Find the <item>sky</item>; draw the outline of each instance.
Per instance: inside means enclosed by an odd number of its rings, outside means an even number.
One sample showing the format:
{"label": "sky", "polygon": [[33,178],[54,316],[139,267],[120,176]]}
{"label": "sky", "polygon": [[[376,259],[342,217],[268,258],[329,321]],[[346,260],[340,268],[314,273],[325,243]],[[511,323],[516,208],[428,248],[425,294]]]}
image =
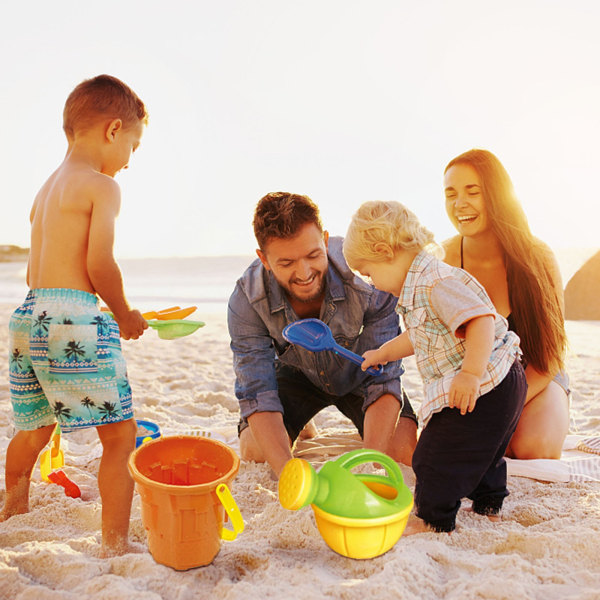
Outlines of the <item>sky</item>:
{"label": "sky", "polygon": [[68,93],[82,80],[105,72],[123,79],[146,102],[151,120],[129,169],[116,175],[124,197],[114,245],[117,257],[220,255],[252,254],[256,246],[251,224],[255,204],[266,193],[279,190],[309,195],[319,206],[324,224],[332,235],[344,235],[352,214],[364,200],[397,200],[407,205],[441,242],[455,233],[443,208],[443,169],[451,158],[473,147],[485,148],[496,154],[509,171],[534,233],[553,247],[599,247],[600,189],[597,181],[600,163],[600,4],[595,0],[424,0],[420,2],[400,0],[224,0],[168,1],[107,0],[95,4],[73,0],[5,2],[0,10],[0,90],[2,143],[0,147],[0,244],[29,245],[29,212],[36,192],[65,156],[66,143],[62,129],[62,110]]}

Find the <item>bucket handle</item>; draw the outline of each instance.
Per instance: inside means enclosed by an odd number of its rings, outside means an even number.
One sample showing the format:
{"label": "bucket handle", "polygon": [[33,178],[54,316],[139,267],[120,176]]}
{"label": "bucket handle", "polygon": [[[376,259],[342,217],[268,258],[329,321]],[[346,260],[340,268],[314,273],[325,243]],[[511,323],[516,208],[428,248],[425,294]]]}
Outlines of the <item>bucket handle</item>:
{"label": "bucket handle", "polygon": [[227,485],[222,483],[217,486],[216,493],[224,508],[230,520],[233,527],[233,530],[223,527],[220,534],[222,539],[228,541],[235,540],[238,534],[244,530],[244,522],[238,507]]}
{"label": "bucket handle", "polygon": [[397,489],[400,489],[404,483],[402,473],[397,463],[387,455],[374,450],[364,449],[356,449],[343,455],[335,461],[343,469],[350,470],[359,465],[372,462],[380,463],[386,471],[389,477],[396,485]]}

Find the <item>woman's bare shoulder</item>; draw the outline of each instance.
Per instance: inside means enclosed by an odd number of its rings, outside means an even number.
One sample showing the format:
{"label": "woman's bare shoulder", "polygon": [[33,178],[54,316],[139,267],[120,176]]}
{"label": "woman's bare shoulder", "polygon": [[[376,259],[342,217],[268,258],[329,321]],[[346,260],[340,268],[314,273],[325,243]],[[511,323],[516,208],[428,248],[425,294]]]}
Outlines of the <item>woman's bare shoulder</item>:
{"label": "woman's bare shoulder", "polygon": [[445,252],[444,262],[453,266],[460,266],[461,261],[460,256],[461,236],[457,235],[442,242],[441,245]]}

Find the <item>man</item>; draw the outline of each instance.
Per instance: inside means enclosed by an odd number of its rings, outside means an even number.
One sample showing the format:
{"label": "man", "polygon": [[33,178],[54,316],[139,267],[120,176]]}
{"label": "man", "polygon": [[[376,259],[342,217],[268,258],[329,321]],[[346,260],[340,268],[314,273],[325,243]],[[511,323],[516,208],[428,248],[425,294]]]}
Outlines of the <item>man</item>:
{"label": "man", "polygon": [[327,406],[334,405],[356,425],[366,447],[379,450],[409,465],[416,442],[417,421],[409,401],[402,389],[400,379],[403,370],[400,361],[386,364],[383,375],[373,376],[333,352],[312,352],[288,343],[281,333],[287,324],[303,318],[319,318],[329,326],[337,342],[358,354],[381,344],[399,333],[398,317],[395,312],[396,299],[391,295],[377,290],[352,273],[342,256],[342,238],[330,238],[322,226],[317,206],[307,196],[278,192],[264,196],[256,207],[253,224],[259,248],[257,254],[260,260],[254,261],[238,281],[229,301],[228,322],[236,376],[235,393],[240,403],[241,417],[239,428],[241,454],[244,459],[268,463],[278,477],[286,462],[292,458],[291,445],[314,415]]}

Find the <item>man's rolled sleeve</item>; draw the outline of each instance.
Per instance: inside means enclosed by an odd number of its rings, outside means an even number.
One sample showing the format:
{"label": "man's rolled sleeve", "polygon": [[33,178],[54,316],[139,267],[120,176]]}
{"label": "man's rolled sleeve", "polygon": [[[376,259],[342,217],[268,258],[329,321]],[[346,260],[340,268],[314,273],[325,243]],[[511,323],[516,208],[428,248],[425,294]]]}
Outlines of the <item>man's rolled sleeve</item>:
{"label": "man's rolled sleeve", "polygon": [[[366,313],[361,339],[363,351],[377,348],[387,341],[400,334],[399,317],[395,311],[396,299],[387,293],[376,291],[373,295],[370,305]],[[365,382],[366,386],[365,400],[363,404],[363,411],[385,394],[393,394],[403,408],[403,397],[401,381],[401,376],[404,372],[402,360],[390,362],[384,366],[384,374],[377,376],[373,375]]]}
{"label": "man's rolled sleeve", "polygon": [[279,397],[275,369],[276,353],[268,330],[260,317],[252,307],[245,295],[238,285],[230,298],[228,306],[228,325],[231,341],[230,346],[233,353],[233,364],[236,377],[235,386],[235,394],[240,405],[241,417],[246,418],[256,412],[284,412]]}

